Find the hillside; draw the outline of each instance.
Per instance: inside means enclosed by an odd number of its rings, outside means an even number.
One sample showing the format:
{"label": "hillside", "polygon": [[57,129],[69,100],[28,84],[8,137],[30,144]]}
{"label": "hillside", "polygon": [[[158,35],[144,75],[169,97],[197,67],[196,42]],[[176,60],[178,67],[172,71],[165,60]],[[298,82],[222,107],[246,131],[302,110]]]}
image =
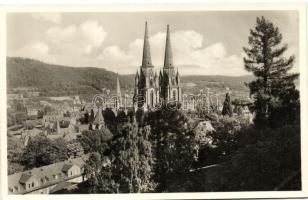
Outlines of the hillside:
{"label": "hillside", "polygon": [[[116,73],[101,68],[87,67],[79,67],[81,68],[63,66],[44,63],[36,60],[25,58],[7,58],[7,81],[8,89],[16,87],[36,87],[45,96],[56,96],[69,94],[79,94],[98,93],[103,87],[110,88],[111,90],[115,89],[116,77],[117,77]],[[128,85],[122,81],[120,76],[121,85]]]}
{"label": "hillside", "polygon": [[[13,58],[7,58],[7,80],[8,90],[17,87],[37,87],[43,96],[49,96],[72,95],[77,94],[92,95],[100,92],[101,88],[105,87],[115,91],[116,76],[117,77],[116,73],[101,68],[87,67],[72,67],[49,64],[36,60],[25,58]],[[238,95],[242,96],[248,94],[248,88],[243,84],[252,80],[252,76],[231,77],[227,76],[182,76],[181,79],[184,93],[197,93],[201,89],[208,87],[213,91],[217,93],[224,93],[228,87]],[[134,85],[134,75],[122,75],[120,78],[120,82],[122,89],[132,93]]]}

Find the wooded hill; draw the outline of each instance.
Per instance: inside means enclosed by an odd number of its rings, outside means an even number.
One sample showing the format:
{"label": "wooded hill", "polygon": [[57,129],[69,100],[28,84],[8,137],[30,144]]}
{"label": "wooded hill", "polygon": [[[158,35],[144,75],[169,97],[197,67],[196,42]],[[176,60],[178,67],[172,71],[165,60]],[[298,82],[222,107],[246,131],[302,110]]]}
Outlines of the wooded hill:
{"label": "wooded hill", "polygon": [[[111,90],[115,90],[116,86],[116,80],[117,74],[103,68],[93,67],[73,67],[50,64],[39,61],[34,59],[14,57],[7,57],[7,82],[8,90],[17,87],[36,87],[40,91],[42,96],[58,96],[62,95],[89,94],[99,93],[102,88],[105,87]],[[183,92],[188,93],[194,93],[199,92],[200,89],[211,88],[211,91],[220,92],[224,92],[227,87],[238,93],[244,94],[248,94],[248,89],[244,83],[249,82],[254,78],[251,76],[241,76],[237,77],[227,76],[199,76],[182,76],[181,79],[183,87]],[[119,78],[122,89],[133,93],[134,83],[134,75],[121,75]]]}

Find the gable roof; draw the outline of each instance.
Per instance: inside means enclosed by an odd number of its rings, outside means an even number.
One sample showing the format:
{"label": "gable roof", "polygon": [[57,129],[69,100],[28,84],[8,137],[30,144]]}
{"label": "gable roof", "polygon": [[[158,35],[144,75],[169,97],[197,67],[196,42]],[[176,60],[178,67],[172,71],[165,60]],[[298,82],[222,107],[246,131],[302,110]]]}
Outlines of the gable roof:
{"label": "gable roof", "polygon": [[74,164],[64,164],[62,168],[63,173],[64,172],[67,172],[73,165]]}
{"label": "gable roof", "polygon": [[[46,187],[48,185],[52,185],[64,180],[65,176],[62,170],[64,167],[66,170],[69,165],[73,166],[73,165],[77,166],[81,168],[85,165],[85,160],[89,159],[87,154],[82,157],[80,157],[73,159],[60,162],[38,168],[34,168],[30,170],[9,175],[8,178],[8,187],[11,191],[15,188],[19,188],[17,194],[21,194],[29,192],[30,191],[25,189],[23,184],[27,182],[28,180],[32,178],[36,180],[39,184],[40,185],[34,188],[31,188],[31,190],[36,190],[40,188]],[[56,176],[60,177],[57,179],[53,178]],[[45,180],[42,183],[41,180]],[[63,166],[68,165],[65,167]]]}
{"label": "gable roof", "polygon": [[22,173],[20,178],[19,181],[21,183],[25,183],[33,176],[29,173]]}

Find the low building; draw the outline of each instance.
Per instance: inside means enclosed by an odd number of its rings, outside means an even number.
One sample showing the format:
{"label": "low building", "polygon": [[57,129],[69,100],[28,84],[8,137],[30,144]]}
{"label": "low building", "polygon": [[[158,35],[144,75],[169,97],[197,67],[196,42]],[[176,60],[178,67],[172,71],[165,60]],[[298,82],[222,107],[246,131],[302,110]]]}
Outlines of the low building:
{"label": "low building", "polygon": [[23,94],[15,93],[13,94],[7,94],[7,99],[10,100],[22,100],[24,98]]}
{"label": "low building", "polygon": [[60,188],[59,186],[68,185],[64,183],[70,183],[69,185],[81,183],[85,180],[84,172],[85,160],[88,158],[85,156],[81,157],[41,167],[18,173],[13,174],[8,176],[8,194],[47,194],[52,193],[65,188]]}

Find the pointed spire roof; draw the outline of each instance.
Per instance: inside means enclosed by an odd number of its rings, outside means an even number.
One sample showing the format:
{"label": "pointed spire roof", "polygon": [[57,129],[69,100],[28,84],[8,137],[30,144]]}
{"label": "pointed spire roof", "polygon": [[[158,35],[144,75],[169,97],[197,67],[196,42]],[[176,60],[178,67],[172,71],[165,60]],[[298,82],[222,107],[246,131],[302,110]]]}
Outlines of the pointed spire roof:
{"label": "pointed spire roof", "polygon": [[135,76],[135,79],[139,78],[139,74],[138,69]]}
{"label": "pointed spire roof", "polygon": [[151,56],[150,51],[150,46],[149,42],[148,33],[147,22],[145,22],[145,30],[144,41],[143,52],[142,63],[142,67],[148,67],[152,66]]}
{"label": "pointed spire roof", "polygon": [[119,80],[119,76],[117,73],[117,84],[116,82],[117,86],[116,84],[116,90],[117,96],[121,96],[120,84]]}
{"label": "pointed spire roof", "polygon": [[95,125],[104,125],[104,118],[103,117],[101,108],[98,108],[97,112],[94,118],[93,123]]}
{"label": "pointed spire roof", "polygon": [[122,102],[121,96],[122,98],[121,93],[120,84],[119,80],[119,76],[117,73],[117,81],[116,92],[118,99],[119,97],[119,101],[120,105]]}
{"label": "pointed spire roof", "polygon": [[164,67],[165,68],[173,68],[173,59],[171,45],[170,36],[169,25],[167,25],[166,43],[165,50]]}
{"label": "pointed spire roof", "polygon": [[159,72],[159,76],[162,77],[163,75],[161,69]]}

